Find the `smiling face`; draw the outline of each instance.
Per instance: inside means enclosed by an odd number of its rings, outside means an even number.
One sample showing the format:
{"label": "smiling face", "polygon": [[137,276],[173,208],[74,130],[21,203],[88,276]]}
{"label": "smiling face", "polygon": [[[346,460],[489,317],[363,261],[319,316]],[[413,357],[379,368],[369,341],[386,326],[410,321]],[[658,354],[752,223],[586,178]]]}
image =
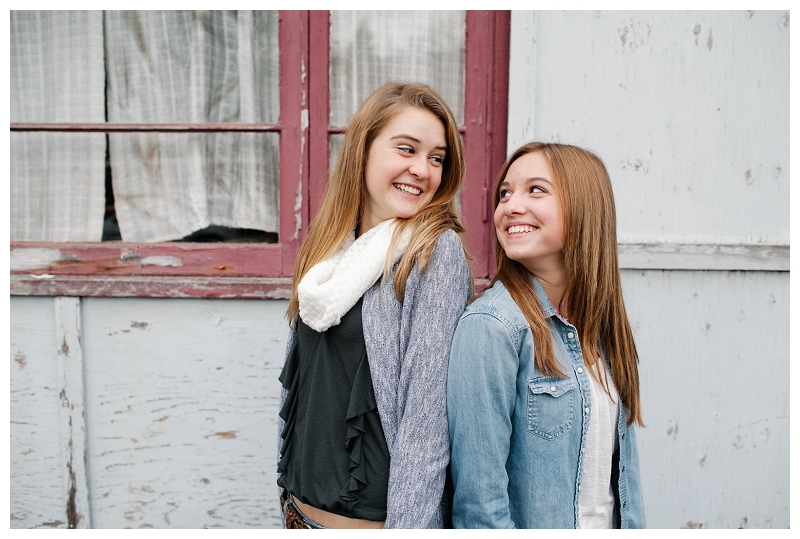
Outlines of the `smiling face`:
{"label": "smiling face", "polygon": [[540,151],[523,155],[511,164],[503,181],[499,187],[499,201],[494,214],[494,222],[498,239],[508,258],[519,262],[527,269],[540,278],[557,278],[565,275],[564,230],[560,200],[555,191],[555,180],[545,157]]}
{"label": "smiling face", "polygon": [[358,234],[363,233],[385,220],[398,217],[405,218],[413,217],[432,200],[441,182],[444,162],[447,150],[443,123],[429,110],[407,107],[396,114],[373,141],[370,147],[365,168],[365,179],[367,194]]}

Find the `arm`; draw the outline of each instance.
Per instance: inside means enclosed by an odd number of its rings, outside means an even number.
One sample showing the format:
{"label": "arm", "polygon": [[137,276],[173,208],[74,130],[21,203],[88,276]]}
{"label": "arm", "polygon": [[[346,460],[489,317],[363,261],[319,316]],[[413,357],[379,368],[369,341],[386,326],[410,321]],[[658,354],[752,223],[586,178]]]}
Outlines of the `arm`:
{"label": "arm", "polygon": [[510,329],[496,317],[483,313],[469,313],[460,320],[453,341],[449,366],[447,393],[447,407],[452,450],[451,469],[454,484],[453,521],[454,528],[515,528],[510,514],[506,465],[509,453],[516,394],[516,380],[519,363],[517,350]]}
{"label": "arm", "polygon": [[401,360],[397,396],[398,426],[391,455],[386,524],[387,528],[427,528],[442,527],[440,503],[443,495],[446,467],[449,461],[449,446],[446,410],[446,379],[450,345],[457,322],[465,307],[470,293],[470,275],[459,237],[453,232],[445,232],[439,237],[428,267],[412,280],[408,280],[401,326],[401,339],[408,335]]}

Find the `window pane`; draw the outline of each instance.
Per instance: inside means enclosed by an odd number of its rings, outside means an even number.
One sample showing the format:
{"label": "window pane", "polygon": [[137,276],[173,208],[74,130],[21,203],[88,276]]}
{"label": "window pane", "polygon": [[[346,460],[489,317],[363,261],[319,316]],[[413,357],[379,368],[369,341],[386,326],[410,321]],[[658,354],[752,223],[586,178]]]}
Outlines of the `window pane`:
{"label": "window pane", "polygon": [[[10,122],[103,122],[105,118],[103,27],[102,13],[97,11],[12,11],[10,17]],[[81,134],[24,132],[11,132],[10,140],[10,239],[20,241],[100,241],[102,232],[104,207],[104,179],[106,142],[103,134]]]}
{"label": "window pane", "polygon": [[104,13],[108,79],[108,113],[110,122],[213,123],[231,122],[252,123],[276,123],[279,115],[278,46],[278,16],[276,11],[108,11]]}
{"label": "window pane", "polygon": [[330,37],[330,91],[331,95],[330,120],[332,126],[346,126],[361,103],[376,89],[388,81],[399,80],[426,83],[439,93],[449,105],[459,125],[463,123],[464,84],[465,11],[332,11]]}
{"label": "window pane", "polygon": [[330,172],[332,172],[336,164],[344,139],[344,134],[331,134],[329,137],[330,166]]}
{"label": "window pane", "polygon": [[[108,121],[118,123],[276,123],[279,116],[278,21],[277,11],[108,11],[105,18],[106,57],[108,76]],[[110,134],[109,156],[117,219],[123,241],[164,241],[180,239],[211,225],[276,232],[278,228],[278,137],[277,133],[153,134]]]}
{"label": "window pane", "polygon": [[197,134],[153,133],[113,133],[108,136],[116,214],[122,240],[137,242],[179,240],[211,225],[276,232],[278,228],[278,133],[219,133]]}

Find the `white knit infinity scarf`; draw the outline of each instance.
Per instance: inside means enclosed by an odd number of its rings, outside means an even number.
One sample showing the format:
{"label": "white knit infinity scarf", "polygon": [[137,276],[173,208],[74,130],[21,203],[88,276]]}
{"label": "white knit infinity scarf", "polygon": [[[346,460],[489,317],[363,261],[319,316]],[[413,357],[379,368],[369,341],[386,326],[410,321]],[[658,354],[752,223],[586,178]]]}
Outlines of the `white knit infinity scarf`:
{"label": "white knit infinity scarf", "polygon": [[[299,313],[304,323],[320,333],[340,323],[342,317],[355,305],[358,300],[381,276],[392,236],[397,224],[395,218],[380,223],[355,240],[355,232],[351,233],[341,248],[328,258],[314,265],[301,280],[298,286]],[[398,260],[406,250],[411,236],[411,229],[406,229],[399,238],[392,257],[392,264]]]}

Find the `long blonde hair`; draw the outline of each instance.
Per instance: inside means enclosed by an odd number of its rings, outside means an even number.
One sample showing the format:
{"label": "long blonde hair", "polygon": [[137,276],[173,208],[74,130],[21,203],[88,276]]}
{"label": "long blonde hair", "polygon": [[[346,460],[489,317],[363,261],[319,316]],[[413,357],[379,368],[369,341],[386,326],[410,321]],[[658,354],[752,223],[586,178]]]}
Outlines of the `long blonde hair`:
{"label": "long blonde hair", "polygon": [[[309,232],[300,249],[294,271],[292,294],[286,315],[292,323],[299,312],[297,285],[303,277],[314,265],[330,256],[339,249],[358,224],[363,213],[367,192],[364,173],[371,144],[389,122],[402,110],[409,107],[430,111],[443,123],[447,148],[443,165],[441,182],[431,202],[410,219],[398,219],[399,224],[394,233],[390,253],[403,230],[409,227],[414,231],[409,244],[400,261],[394,280],[394,289],[398,301],[403,302],[406,281],[415,263],[419,260],[420,270],[425,268],[440,233],[450,228],[460,234],[464,231],[456,202],[456,196],[464,181],[464,167],[463,144],[452,112],[441,97],[427,85],[416,83],[389,82],[373,92],[362,104],[354,116],[347,130],[338,160],[330,177],[320,209],[310,226]],[[387,263],[384,273],[385,278],[390,268],[387,252]]]}
{"label": "long blonde hair", "polygon": [[[499,201],[500,187],[511,165],[524,154],[539,152],[545,157],[555,181],[555,187],[561,206],[565,239],[563,248],[567,273],[567,286],[559,309],[569,313],[570,321],[578,330],[584,358],[591,364],[603,349],[607,353],[614,382],[628,414],[627,423],[643,425],[639,396],[638,355],[624,304],[619,271],[616,234],[616,214],[611,182],[603,162],[593,153],[575,146],[554,143],[532,142],[516,150],[505,162],[496,179],[493,201],[496,208]],[[555,356],[551,334],[533,287],[531,274],[521,263],[510,260],[496,239],[497,271],[492,283],[500,279],[524,314],[531,327],[537,366],[541,372],[551,375],[564,375]]]}

